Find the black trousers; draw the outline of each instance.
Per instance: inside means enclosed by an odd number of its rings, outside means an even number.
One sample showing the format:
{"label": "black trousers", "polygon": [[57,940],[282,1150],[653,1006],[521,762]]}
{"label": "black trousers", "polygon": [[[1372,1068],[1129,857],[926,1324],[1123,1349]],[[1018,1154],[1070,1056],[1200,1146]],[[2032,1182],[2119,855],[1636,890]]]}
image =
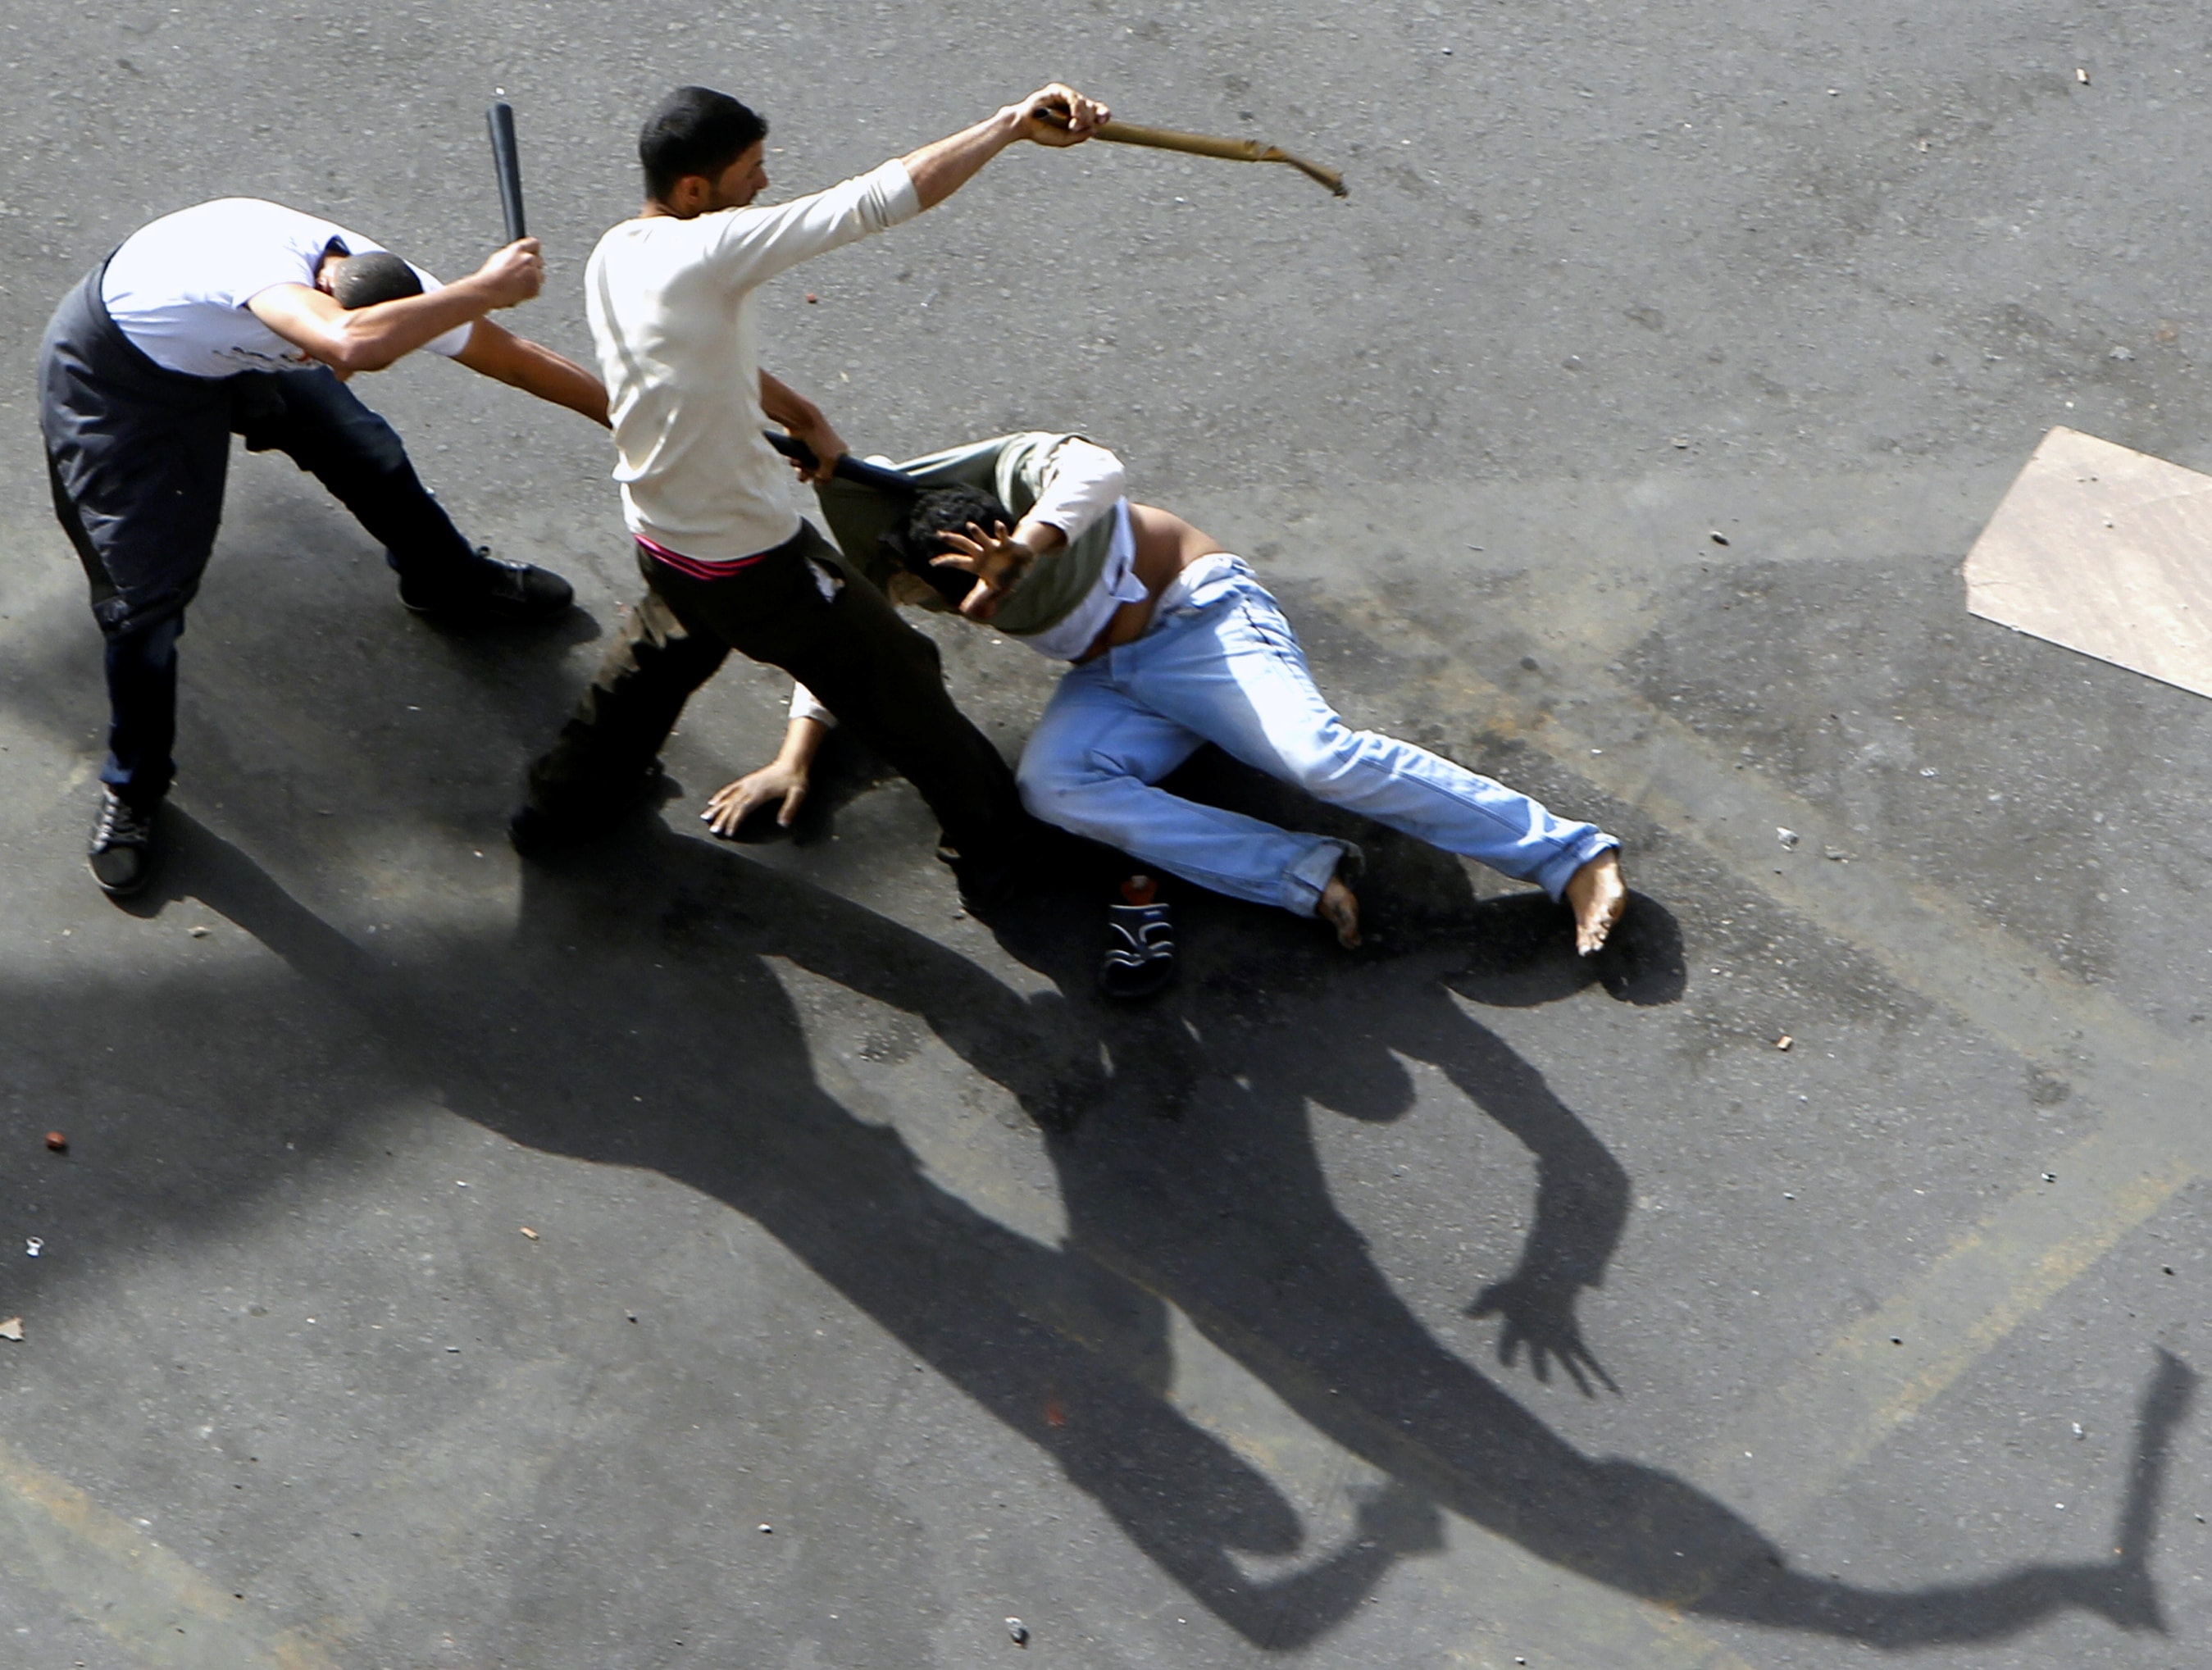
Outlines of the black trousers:
{"label": "black trousers", "polygon": [[936,815],[948,843],[966,861],[988,866],[1010,862],[1028,825],[1012,772],[996,749],[956,707],[945,688],[936,645],[901,619],[891,605],[813,526],[806,523],[791,541],[723,578],[698,580],[638,551],[647,586],[551,750],[531,767],[531,801],[553,816],[586,812],[605,796],[625,794],[651,765],[690,695],[716,671],[730,649],[787,671],[815,694],[852,732],[912,782]]}
{"label": "black trousers", "polygon": [[142,809],[165,793],[173,774],[178,635],[212,550],[221,514],[231,435],[242,435],[250,451],[281,450],[321,481],[386,550],[388,562],[404,574],[457,573],[480,560],[416,475],[397,433],[325,368],[201,379],[163,369],[133,345],[108,316],[100,298],[103,265],[61,302],[47,327],[40,362],[40,419],[56,515],[82,560],[94,616],[106,638],[111,726],[103,780]]}

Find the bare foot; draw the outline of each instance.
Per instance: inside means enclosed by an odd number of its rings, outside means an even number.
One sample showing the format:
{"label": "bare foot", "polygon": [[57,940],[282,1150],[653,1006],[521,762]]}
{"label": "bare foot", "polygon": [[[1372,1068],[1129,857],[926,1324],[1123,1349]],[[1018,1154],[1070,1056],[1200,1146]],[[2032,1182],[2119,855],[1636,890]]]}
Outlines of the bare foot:
{"label": "bare foot", "polygon": [[1577,954],[1587,957],[1603,948],[1611,930],[1622,917],[1629,898],[1615,849],[1610,849],[1579,867],[1565,887],[1565,898],[1575,915]]}
{"label": "bare foot", "polygon": [[1334,927],[1340,947],[1355,950],[1362,942],[1358,926],[1358,904],[1355,895],[1341,879],[1333,877],[1326,885],[1316,906],[1316,914]]}

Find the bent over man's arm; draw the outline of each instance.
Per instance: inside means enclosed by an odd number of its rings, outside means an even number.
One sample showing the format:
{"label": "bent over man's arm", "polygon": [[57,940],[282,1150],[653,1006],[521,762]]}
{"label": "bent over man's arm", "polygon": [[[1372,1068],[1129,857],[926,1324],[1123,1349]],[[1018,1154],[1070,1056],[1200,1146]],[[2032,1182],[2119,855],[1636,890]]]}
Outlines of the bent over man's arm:
{"label": "bent over man's arm", "polygon": [[550,349],[508,331],[487,319],[478,319],[473,325],[467,343],[455,359],[460,365],[550,402],[576,411],[605,427],[611,427],[607,391],[596,375]]}
{"label": "bent over man's arm", "polygon": [[526,238],[495,252],[477,273],[434,291],[349,310],[319,289],[303,284],[279,283],[250,298],[246,307],[268,328],[321,362],[342,373],[376,372],[460,325],[474,322],[489,312],[520,304],[539,294],[544,273],[537,240]]}

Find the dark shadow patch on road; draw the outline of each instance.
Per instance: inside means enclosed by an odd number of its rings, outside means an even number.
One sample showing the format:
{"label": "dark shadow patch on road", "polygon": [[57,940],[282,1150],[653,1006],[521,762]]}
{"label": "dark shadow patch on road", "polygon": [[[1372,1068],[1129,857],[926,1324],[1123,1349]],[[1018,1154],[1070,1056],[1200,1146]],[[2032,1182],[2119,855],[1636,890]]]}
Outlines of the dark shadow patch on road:
{"label": "dark shadow patch on road", "polygon": [[[1576,1297],[1602,1279],[1629,1209],[1627,1175],[1537,1071],[1468,1015],[1445,976],[1515,1002],[1572,994],[1515,900],[1472,902],[1473,920],[1504,911],[1486,960],[1456,963],[1449,948],[1347,960],[1316,950],[1310,981],[1265,987],[1263,1011],[1239,1012],[1203,980],[1148,1010],[1110,1009],[1079,981],[1025,997],[931,939],[712,844],[645,825],[558,866],[528,870],[519,928],[409,958],[359,946],[316,916],[247,854],[184,815],[163,897],[198,899],[267,944],[326,1008],[358,1017],[392,1074],[438,1085],[446,1106],[522,1145],[586,1162],[650,1168],[750,1218],[909,1350],[1047,1455],[1184,1589],[1256,1645],[1292,1649],[1340,1624],[1395,1562],[1439,1546],[1441,1509],[1626,1594],[1720,1617],[1894,1647],[2004,1637],[2077,1606],[2132,1629],[2158,1623],[2146,1564],[2169,1443],[2195,1376],[2169,1363],[2146,1406],[2114,1564],[2027,1566],[1980,1583],[1887,1594],[1792,1571],[1781,1551],[1723,1503],[1663,1471],[1579,1451],[1420,1323],[1334,1199],[1314,1142],[1317,1108],[1368,1121],[1402,1118],[1415,1100],[1399,1058],[1428,1061],[1536,1156],[1538,1199],[1517,1268],[1469,1305],[1501,1317],[1499,1356],[1597,1393],[1614,1384],[1575,1321]],[[1043,1124],[1071,1228],[1057,1248],[1014,1232],[935,1182],[897,1130],[861,1117],[821,1084],[782,963],[914,1017]],[[1168,1403],[1170,1305],[1310,1424],[1389,1481],[1359,1505],[1352,1535],[1315,1549],[1298,1511],[1263,1474]],[[127,1001],[212,1039],[264,1023],[265,982],[137,992]],[[267,1181],[248,1156],[218,1152],[147,1195],[183,1221],[233,1212]],[[1265,963],[1310,926],[1275,913],[1229,913],[1214,927],[1220,964]],[[208,1048],[190,1061],[204,1098],[222,1101],[226,1052]],[[1251,1555],[1306,1559],[1288,1576],[1255,1580],[1239,1563]],[[367,1109],[328,1108],[309,1151]],[[182,1045],[120,1069],[162,1077]],[[1154,1118],[1159,1096],[1183,1109],[1173,1128]]]}
{"label": "dark shadow patch on road", "polygon": [[[1528,891],[1486,895],[1460,862],[1203,752],[1170,785],[1279,823],[1355,839],[1367,852],[1368,950],[1346,956],[1315,922],[1185,890],[1185,979],[1153,1005],[1117,1010],[1091,987],[1111,856],[1067,847],[1060,885],[989,924],[1047,987],[1026,996],[927,937],[719,847],[639,820],[611,842],[528,871],[516,930],[387,952],[339,933],[191,809],[226,796],[280,873],[329,869],[336,846],[272,775],[346,790],[348,812],[400,823],[501,807],[525,751],[548,736],[573,693],[554,639],[410,635],[380,571],[355,573],[335,589],[273,560],[234,575],[260,587],[250,612],[210,595],[187,653],[252,670],[254,700],[273,719],[296,707],[353,739],[342,758],[284,757],[240,720],[230,745],[186,741],[190,783],[147,914],[196,899],[252,933],[295,974],[304,992],[234,975],[11,994],[16,1023],[103,1038],[127,1014],[130,1046],[103,1068],[164,1109],[161,1167],[111,1181],[112,1247],[135,1244],[150,1212],[185,1229],[231,1214],[334,1150],[393,1083],[438,1085],[447,1107],[519,1143],[588,1163],[648,1167],[754,1219],[890,1334],[1055,1462],[1168,1575],[1254,1643],[1291,1649],[1342,1623],[1395,1562],[1439,1546],[1442,1509],[1622,1593],[1736,1619],[1892,1646],[2002,1638],[2069,1606],[2148,1628],[2159,1615],[2144,1561],[2182,1390],[2147,1408],[2115,1564],[2026,1567],[1981,1583],[1887,1594],[1791,1571],[1780,1551],[1725,1505],[1662,1471],[1582,1453],[1428,1331],[1334,1199],[1315,1144],[1318,1117],[1397,1120],[1416,1105],[1405,1061],[1427,1062],[1535,1157],[1537,1199],[1515,1269],[1466,1298],[1468,1310],[1498,1318],[1502,1366],[1621,1393],[1576,1315],[1618,1248],[1633,1192],[1621,1164],[1535,1069],[1466,1010],[1575,1001],[1595,982],[1624,1002],[1671,1002],[1684,988],[1680,928],[1659,901],[1638,897],[1606,959],[1576,958],[1565,911]],[[1071,1229],[1058,1248],[1016,1234],[934,1181],[902,1136],[822,1084],[782,964],[923,1026],[1043,1127]],[[1339,1543],[1315,1548],[1297,1509],[1256,1468],[1166,1402],[1172,1307],[1320,1431],[1388,1479]],[[296,1153],[254,1126],[268,1085],[236,1044],[288,1027],[350,1063],[321,1101],[287,1117]],[[64,642],[63,622],[31,640],[53,658],[16,681],[9,700],[60,738],[82,738],[92,645]],[[469,723],[424,731],[354,710],[396,701],[401,681],[429,682]],[[1287,1576],[1252,1579],[1240,1560],[1303,1558]]]}

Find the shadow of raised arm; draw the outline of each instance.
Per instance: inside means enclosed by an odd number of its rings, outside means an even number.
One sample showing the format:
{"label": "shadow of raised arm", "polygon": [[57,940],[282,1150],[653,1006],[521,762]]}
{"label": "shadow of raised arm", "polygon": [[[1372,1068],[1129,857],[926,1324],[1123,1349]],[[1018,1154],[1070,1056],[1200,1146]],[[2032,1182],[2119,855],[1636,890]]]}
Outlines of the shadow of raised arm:
{"label": "shadow of raised arm", "polygon": [[1466,1314],[1502,1318],[1497,1351],[1499,1362],[1512,1367],[1525,1347],[1535,1378],[1547,1382],[1555,1364],[1587,1395],[1593,1395],[1593,1381],[1618,1394],[1619,1388],[1583,1338],[1575,1308],[1582,1290],[1600,1284],[1626,1224],[1631,1190],[1626,1172],[1588,1126],[1552,1092],[1542,1074],[1493,1035],[1462,1014],[1441,992],[1404,1016],[1405,1025],[1389,1041],[1436,1065],[1465,1096],[1531,1151],[1536,1161],[1537,1187],[1531,1226],[1514,1272],[1483,1288]]}

